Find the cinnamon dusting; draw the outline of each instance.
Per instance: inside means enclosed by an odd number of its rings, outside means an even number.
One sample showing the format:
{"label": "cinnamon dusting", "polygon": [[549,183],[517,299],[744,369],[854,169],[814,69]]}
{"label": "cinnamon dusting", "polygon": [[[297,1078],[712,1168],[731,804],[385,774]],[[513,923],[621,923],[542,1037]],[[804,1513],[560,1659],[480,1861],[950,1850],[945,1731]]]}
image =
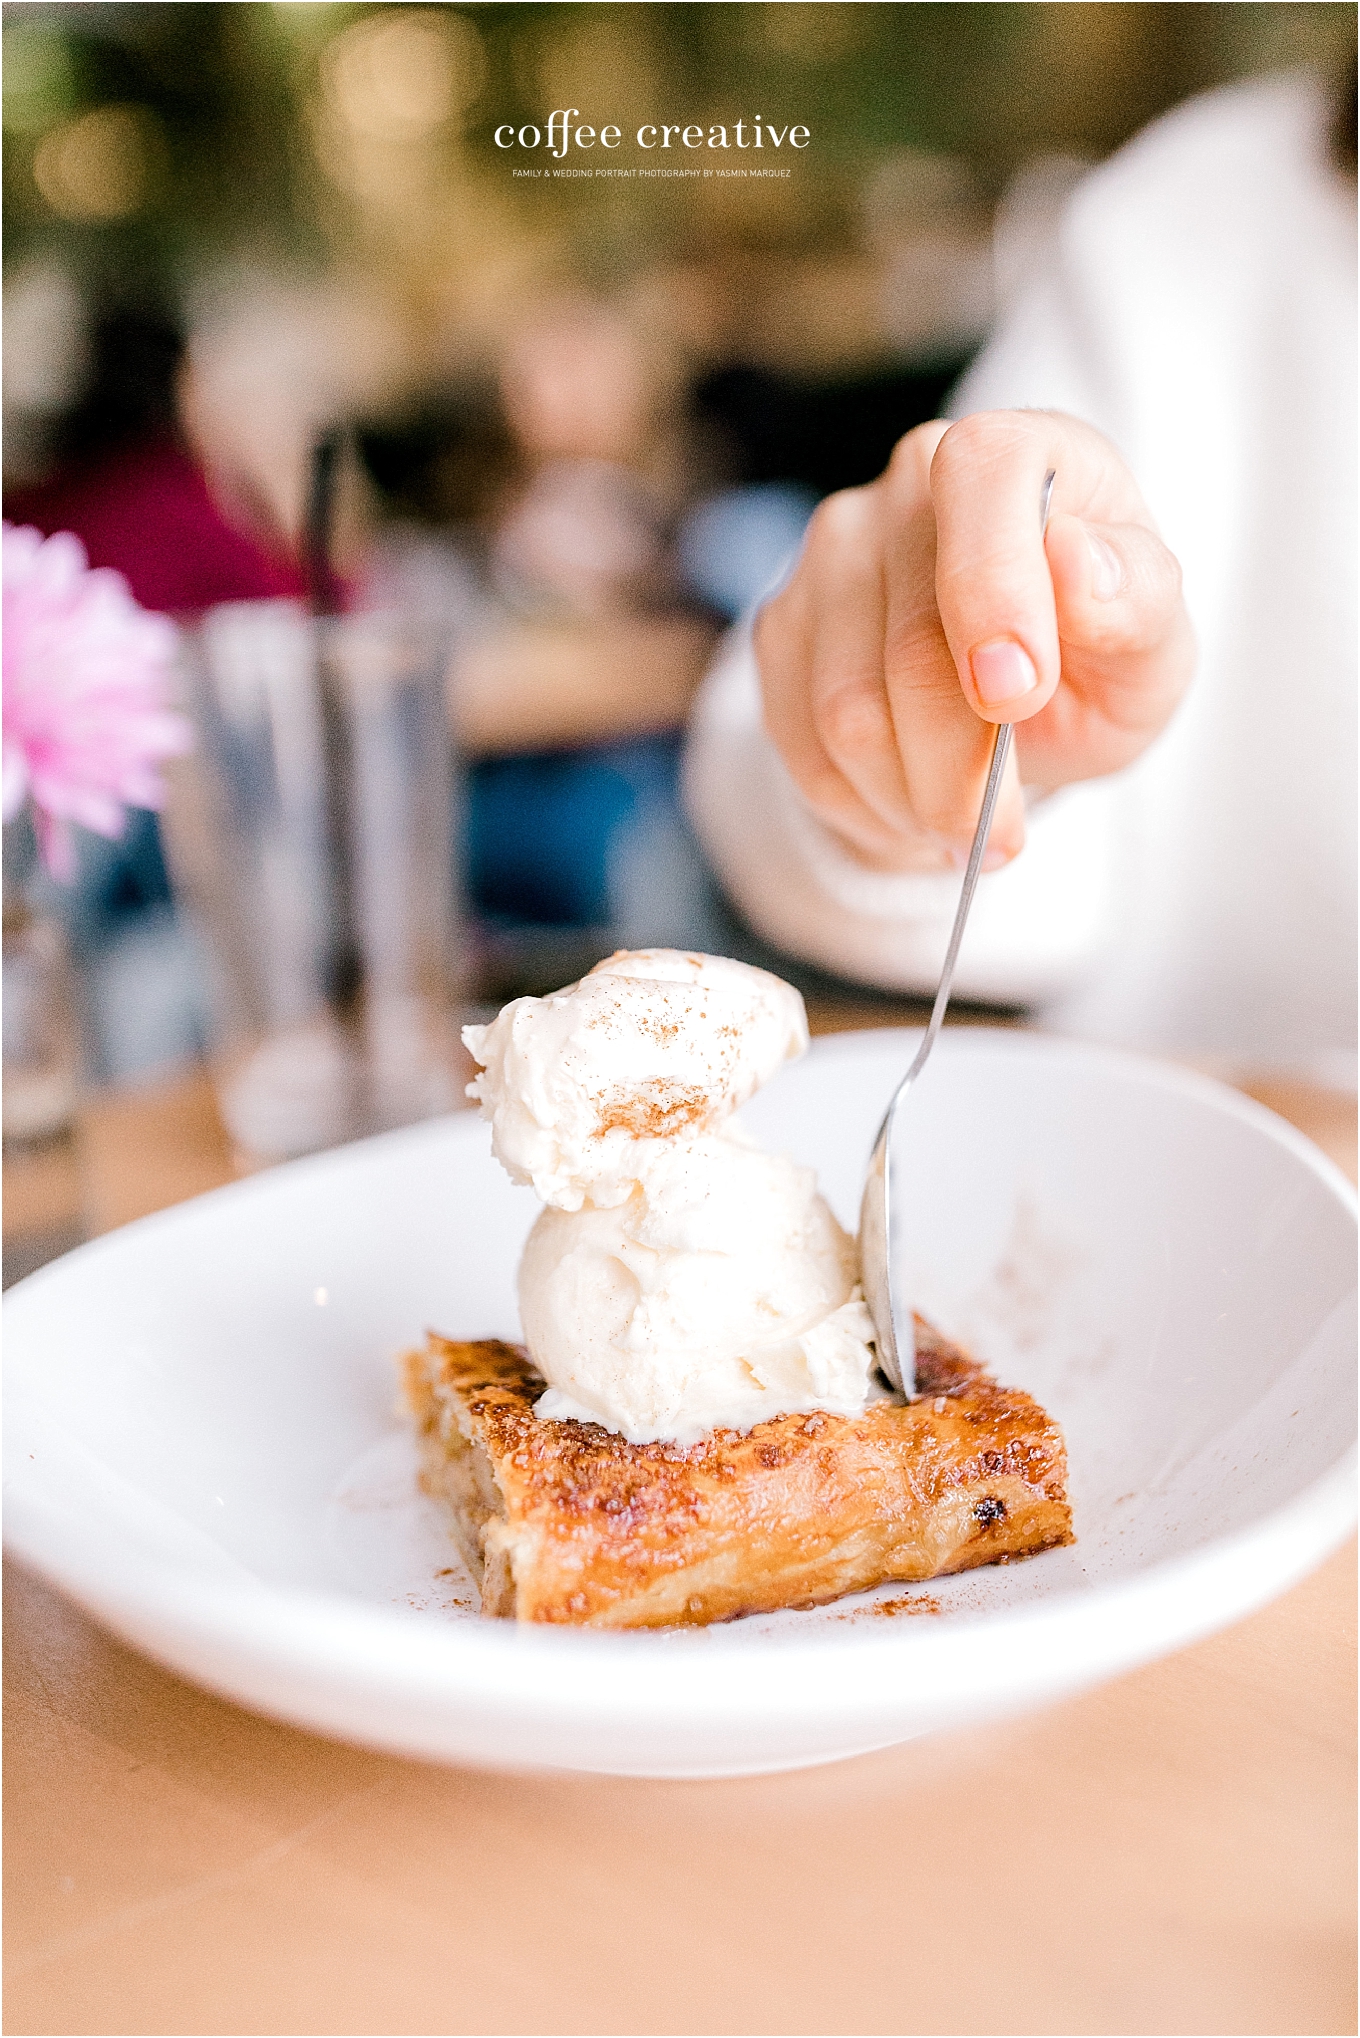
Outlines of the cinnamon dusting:
{"label": "cinnamon dusting", "polygon": [[640,1139],[669,1137],[687,1128],[701,1124],[712,1112],[712,1099],[705,1087],[655,1078],[625,1089],[609,1092],[600,1102],[596,1131],[600,1136],[617,1127]]}
{"label": "cinnamon dusting", "polygon": [[875,1618],[889,1618],[901,1615],[911,1616],[920,1615],[941,1616],[942,1610],[939,1600],[929,1595],[915,1594],[877,1602],[861,1611]]}

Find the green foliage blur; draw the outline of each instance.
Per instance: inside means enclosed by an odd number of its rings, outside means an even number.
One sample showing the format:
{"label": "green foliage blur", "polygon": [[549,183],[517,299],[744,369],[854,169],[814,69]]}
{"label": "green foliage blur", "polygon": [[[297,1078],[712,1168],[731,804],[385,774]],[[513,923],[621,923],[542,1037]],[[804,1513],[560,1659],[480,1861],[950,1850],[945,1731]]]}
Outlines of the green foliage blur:
{"label": "green foliage blur", "polygon": [[[779,248],[833,247],[852,234],[855,195],[878,160],[908,148],[962,157],[982,194],[994,194],[1017,165],[1039,151],[1101,157],[1162,109],[1207,86],[1251,72],[1306,63],[1333,70],[1349,61],[1356,11],[1347,4],[1080,4],[746,4],[548,4],[406,7],[235,0],[213,5],[129,4],[77,8],[20,0],[4,9],[4,185],[7,265],[54,257],[92,286],[137,283],[174,298],[203,273],[237,257],[324,268],[338,256],[384,258],[383,177],[392,185],[387,217],[401,213],[418,152],[423,201],[476,212],[478,185],[499,178],[497,209],[481,236],[430,259],[473,261],[486,240],[531,230],[551,212],[586,261],[633,263],[727,236]],[[542,120],[552,106],[579,103],[586,118],[717,120],[755,112],[809,124],[817,173],[743,211],[680,206],[673,191],[630,186],[623,206],[587,185],[513,189],[490,138],[497,122]],[[443,99],[395,45],[396,87],[353,29],[374,17],[390,27],[413,18],[444,33]],[[334,139],[336,103],[369,153],[338,159]],[[368,87],[378,94],[376,116],[363,111]]]}

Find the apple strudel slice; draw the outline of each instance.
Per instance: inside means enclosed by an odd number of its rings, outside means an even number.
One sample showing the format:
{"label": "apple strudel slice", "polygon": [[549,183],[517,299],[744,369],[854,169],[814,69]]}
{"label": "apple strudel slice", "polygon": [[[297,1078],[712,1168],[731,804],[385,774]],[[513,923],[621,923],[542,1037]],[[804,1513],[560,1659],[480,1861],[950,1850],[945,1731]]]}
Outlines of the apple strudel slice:
{"label": "apple strudel slice", "polygon": [[1061,1430],[1030,1395],[997,1385],[981,1365],[918,1319],[917,1396],[910,1402],[882,1399],[854,1418],[821,1412],[780,1416],[743,1433],[721,1428],[694,1445],[634,1444],[597,1423],[538,1419],[532,1410],[545,1385],[523,1349],[495,1340],[459,1342],[434,1335],[403,1360],[407,1401],[420,1429],[423,1487],[447,1505],[458,1544],[480,1588],[485,1616],[605,1628],[700,1625],[741,1615],[818,1604],[886,1582],[915,1582],[1028,1555],[1074,1540],[1065,1488],[1066,1456]]}

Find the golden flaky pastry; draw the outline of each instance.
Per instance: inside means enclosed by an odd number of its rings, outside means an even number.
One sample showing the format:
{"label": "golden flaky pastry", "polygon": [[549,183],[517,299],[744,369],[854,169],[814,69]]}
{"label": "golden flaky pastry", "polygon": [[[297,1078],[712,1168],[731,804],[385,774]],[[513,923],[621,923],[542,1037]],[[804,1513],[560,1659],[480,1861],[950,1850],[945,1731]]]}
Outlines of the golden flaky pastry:
{"label": "golden flaky pastry", "polygon": [[918,1396],[907,1405],[885,1399],[854,1418],[822,1412],[782,1416],[743,1433],[721,1428],[695,1445],[633,1444],[597,1423],[537,1419],[532,1407],[545,1386],[523,1350],[499,1341],[454,1342],[435,1335],[403,1361],[407,1399],[421,1431],[423,1487],[450,1507],[456,1539],[480,1588],[485,1616],[605,1628],[701,1625],[746,1614],[813,1605],[890,1581],[914,1582],[1035,1553],[1073,1540],[1062,1432],[1030,1395],[997,1386],[978,1363],[918,1321]]}

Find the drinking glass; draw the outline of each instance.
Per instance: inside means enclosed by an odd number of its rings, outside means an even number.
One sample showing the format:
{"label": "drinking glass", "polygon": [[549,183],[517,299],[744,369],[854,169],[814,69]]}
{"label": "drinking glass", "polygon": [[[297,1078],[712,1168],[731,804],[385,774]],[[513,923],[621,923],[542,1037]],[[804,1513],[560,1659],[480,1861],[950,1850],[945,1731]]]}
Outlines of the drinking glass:
{"label": "drinking glass", "polygon": [[317,617],[290,600],[224,604],[184,636],[184,688],[199,741],[173,771],[164,832],[177,893],[204,951],[214,1018],[214,1061],[221,1112],[244,1166],[263,1164],[433,1115],[460,1104],[467,1067],[458,1039],[460,893],[456,872],[458,781],[444,688],[459,611],[456,580],[432,599],[428,559],[412,599],[410,575],[388,575],[386,600],[350,615]]}

